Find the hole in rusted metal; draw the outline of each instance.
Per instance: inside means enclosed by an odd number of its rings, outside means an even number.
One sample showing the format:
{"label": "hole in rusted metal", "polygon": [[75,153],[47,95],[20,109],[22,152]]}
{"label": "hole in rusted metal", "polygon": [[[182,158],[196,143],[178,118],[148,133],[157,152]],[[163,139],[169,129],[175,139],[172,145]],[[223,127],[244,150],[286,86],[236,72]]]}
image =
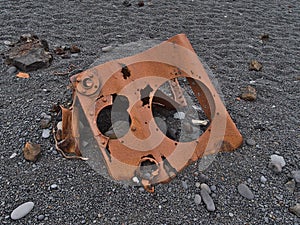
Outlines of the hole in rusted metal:
{"label": "hole in rusted metal", "polygon": [[150,98],[150,94],[153,90],[149,84],[145,87],[146,88],[140,90],[141,97],[141,101],[143,102],[142,106],[148,105],[149,103]]}
{"label": "hole in rusted metal", "polygon": [[123,78],[126,79],[131,76],[130,70],[128,68],[125,64],[122,64],[122,68],[121,71],[123,75]]}

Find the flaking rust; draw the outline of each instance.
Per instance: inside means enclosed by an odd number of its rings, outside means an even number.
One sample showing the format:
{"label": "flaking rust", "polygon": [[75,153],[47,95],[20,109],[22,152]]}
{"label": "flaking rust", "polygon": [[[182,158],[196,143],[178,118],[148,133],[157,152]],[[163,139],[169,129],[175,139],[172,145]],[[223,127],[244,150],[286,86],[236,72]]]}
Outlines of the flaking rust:
{"label": "flaking rust", "polygon": [[[188,165],[205,155],[217,153],[219,151],[231,151],[239,147],[242,143],[242,137],[225,108],[222,101],[194,50],[184,34],[180,34],[146,51],[136,55],[109,62],[89,69],[70,78],[74,89],[73,96],[73,106],[69,109],[62,109],[62,119],[55,133],[57,148],[65,155],[70,152],[77,157],[87,160],[95,170],[105,170],[108,175],[115,180],[142,185],[148,192],[153,192],[155,184],[168,182],[180,171]],[[167,108],[177,109],[187,105],[183,92],[178,82],[179,77],[186,79],[209,121],[207,129],[196,140],[184,142],[176,141],[166,136],[164,132],[160,129],[153,118],[152,109],[153,104],[157,104]],[[169,83],[173,97],[167,95],[158,90],[165,82]],[[107,117],[100,117],[104,112],[108,112]]]}

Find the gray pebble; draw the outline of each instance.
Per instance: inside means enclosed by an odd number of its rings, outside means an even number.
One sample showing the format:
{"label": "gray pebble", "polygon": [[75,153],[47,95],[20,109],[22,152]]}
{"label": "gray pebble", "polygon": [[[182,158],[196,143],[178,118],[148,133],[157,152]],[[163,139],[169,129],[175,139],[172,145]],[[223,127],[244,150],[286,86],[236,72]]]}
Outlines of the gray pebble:
{"label": "gray pebble", "polygon": [[296,183],[300,183],[300,170],[296,170],[298,171],[293,171],[291,172],[292,176]]}
{"label": "gray pebble", "polygon": [[249,177],[247,180],[247,183],[251,183],[252,181],[251,177],[250,179]]}
{"label": "gray pebble", "polygon": [[215,185],[211,185],[210,188],[211,191],[215,192],[217,188],[216,187]]}
{"label": "gray pebble", "polygon": [[43,129],[42,136],[44,138],[49,138],[50,136],[50,130],[48,129]]}
{"label": "gray pebble", "polygon": [[16,73],[17,72],[17,68],[14,66],[12,66],[8,68],[7,73],[10,75],[12,75]]}
{"label": "gray pebble", "polygon": [[26,202],[19,206],[15,209],[13,211],[11,214],[11,219],[16,220],[17,220],[25,216],[33,209],[34,205],[34,203],[32,202]]}
{"label": "gray pebble", "polygon": [[293,193],[295,190],[296,184],[294,179],[291,180],[286,183],[285,184],[286,189],[290,192]]}
{"label": "gray pebble", "polygon": [[268,180],[263,176],[260,177],[260,182],[263,183],[264,183]]}
{"label": "gray pebble", "polygon": [[289,208],[290,212],[291,212],[296,215],[296,216],[300,218],[300,204],[298,203],[294,206]]}
{"label": "gray pebble", "polygon": [[53,184],[49,187],[52,189],[53,189],[53,190],[58,188],[58,185],[57,184]]}
{"label": "gray pebble", "polygon": [[201,184],[199,183],[201,182],[196,182],[195,185],[198,189],[199,188]]}
{"label": "gray pebble", "polygon": [[271,155],[270,163],[269,164],[269,168],[271,168],[274,172],[279,173],[283,170],[282,169],[286,164],[286,163],[283,157],[275,154]]}
{"label": "gray pebble", "polygon": [[44,220],[45,216],[43,215],[39,215],[38,218],[39,221]]}
{"label": "gray pebble", "polygon": [[213,201],[213,200],[209,194],[205,189],[201,189],[200,193],[204,203],[205,203],[206,207],[208,211],[215,211],[215,205]]}
{"label": "gray pebble", "polygon": [[113,47],[111,46],[107,46],[102,48],[102,52],[108,52],[112,51]]}
{"label": "gray pebble", "polygon": [[238,190],[239,194],[246,198],[250,200],[254,199],[254,196],[252,192],[247,185],[243,184],[239,184],[241,185],[238,185]]}
{"label": "gray pebble", "polygon": [[12,44],[12,42],[7,40],[6,39],[3,43],[8,46],[11,46]]}
{"label": "gray pebble", "polygon": [[17,153],[12,153],[12,155],[8,158],[12,159],[16,157],[17,155]]}
{"label": "gray pebble", "polygon": [[195,196],[194,200],[196,205],[199,205],[201,202],[201,196],[199,194],[195,194]]}
{"label": "gray pebble", "polygon": [[184,189],[188,189],[188,186],[186,181],[182,181],[182,185]]}
{"label": "gray pebble", "polygon": [[217,195],[214,193],[212,193],[211,196],[213,198],[215,198]]}
{"label": "gray pebble", "polygon": [[250,138],[246,140],[246,144],[250,146],[255,146],[256,144],[256,142],[252,139]]}
{"label": "gray pebble", "polygon": [[209,193],[207,194],[211,194],[211,191],[209,187],[206,183],[202,183],[200,187],[202,188],[200,189],[204,189]]}
{"label": "gray pebble", "polygon": [[229,216],[232,217],[235,215],[233,213],[229,213]]}

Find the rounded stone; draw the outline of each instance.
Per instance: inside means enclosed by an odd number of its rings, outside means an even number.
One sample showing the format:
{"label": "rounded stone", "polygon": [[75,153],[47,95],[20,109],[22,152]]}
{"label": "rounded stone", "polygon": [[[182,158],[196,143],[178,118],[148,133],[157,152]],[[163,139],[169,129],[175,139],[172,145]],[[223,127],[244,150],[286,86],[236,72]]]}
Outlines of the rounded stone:
{"label": "rounded stone", "polygon": [[194,201],[196,205],[199,205],[201,202],[201,196],[199,194],[195,194]]}
{"label": "rounded stone", "polygon": [[247,185],[243,184],[239,184],[241,185],[238,185],[238,191],[240,194],[241,195],[245,198],[249,199],[250,200],[254,199],[254,195]]}
{"label": "rounded stone", "polygon": [[45,216],[43,215],[39,215],[38,218],[39,221],[44,220]]}
{"label": "rounded stone", "polygon": [[57,184],[53,184],[49,187],[52,189],[57,189],[58,187],[58,185]]}
{"label": "rounded stone", "polygon": [[211,190],[209,186],[205,183],[202,183],[200,187],[202,188],[200,189],[204,189],[209,193],[207,194],[211,194]]}
{"label": "rounded stone", "polygon": [[260,177],[260,182],[263,183],[264,183],[268,180],[263,176]]}
{"label": "rounded stone", "polygon": [[32,202],[26,202],[19,206],[15,209],[12,211],[11,215],[11,219],[16,220],[17,220],[25,216],[33,209],[34,205],[34,203]]}
{"label": "rounded stone", "polygon": [[246,139],[246,144],[250,146],[255,146],[256,144],[256,143],[253,139],[249,138],[250,139]]}

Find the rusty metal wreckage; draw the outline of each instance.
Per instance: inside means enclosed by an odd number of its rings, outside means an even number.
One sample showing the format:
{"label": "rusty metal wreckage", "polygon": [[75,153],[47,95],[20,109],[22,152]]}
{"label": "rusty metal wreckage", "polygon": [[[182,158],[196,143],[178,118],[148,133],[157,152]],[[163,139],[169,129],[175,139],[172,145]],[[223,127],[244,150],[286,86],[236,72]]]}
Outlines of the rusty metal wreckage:
{"label": "rusty metal wreckage", "polygon": [[[61,151],[65,157],[86,159],[95,170],[103,172],[118,181],[125,181],[142,185],[148,192],[154,192],[154,184],[169,182],[180,171],[193,162],[206,155],[213,154],[219,151],[231,151],[239,147],[243,140],[241,135],[233,122],[209,77],[187,38],[184,34],[179,34],[162,43],[139,54],[105,63],[87,70],[71,77],[71,81],[73,89],[73,104],[70,109],[62,108],[62,120],[57,126],[54,133],[57,149]],[[155,122],[152,113],[152,104],[157,104],[172,109],[179,109],[187,104],[181,88],[178,82],[179,77],[185,78],[189,84],[210,123],[205,132],[193,141],[183,142],[173,140],[165,135]],[[116,137],[109,136],[100,128],[103,122],[99,116],[100,112],[111,107],[111,121],[115,112],[115,123],[111,122]],[[157,89],[167,81],[172,91],[172,98]],[[117,123],[124,114],[127,115],[127,124],[118,133]],[[121,110],[123,114],[118,114]]]}

